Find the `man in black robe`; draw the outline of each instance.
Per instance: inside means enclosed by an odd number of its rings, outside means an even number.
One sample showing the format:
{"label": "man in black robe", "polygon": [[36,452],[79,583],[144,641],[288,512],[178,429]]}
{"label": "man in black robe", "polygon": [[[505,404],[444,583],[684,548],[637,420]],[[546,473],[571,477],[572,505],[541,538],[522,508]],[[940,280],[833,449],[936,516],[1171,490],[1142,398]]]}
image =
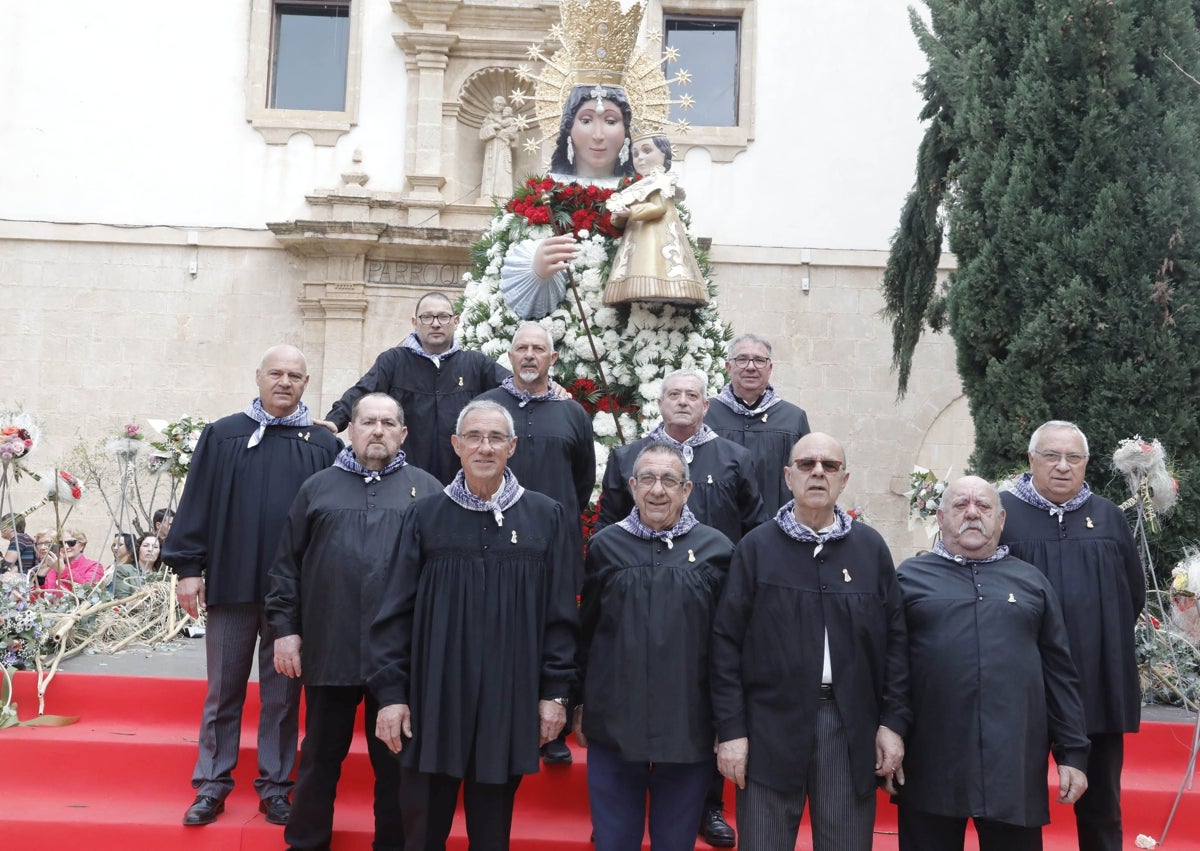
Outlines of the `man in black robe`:
{"label": "man in black robe", "polygon": [[[627,482],[633,477],[634,461],[643,448],[656,441],[671,443],[681,449],[689,466],[689,479],[694,483],[687,505],[699,522],[718,530],[736,544],[749,531],[768,519],[756,480],[753,458],[746,448],[721,437],[703,421],[709,408],[705,378],[694,370],[680,369],[664,377],[659,404],[662,421],[647,437],[613,450],[608,459],[604,476],[596,532],[619,521],[631,512],[635,503]],[[715,847],[733,847],[736,843],[736,834],[723,815],[724,779],[714,766],[711,784],[698,834]]]}
{"label": "man in black robe", "polygon": [[877,780],[902,779],[903,742],[911,717],[907,704],[908,653],[903,614],[890,552],[878,532],[853,520],[836,503],[849,478],[842,446],[830,436],[813,432],[800,439],[792,450],[786,475],[793,497],[770,521],[749,533],[737,547],[714,625],[712,656],[712,690],[720,771],[737,785],[737,811],[742,851],[794,848],[806,801],[810,810],[814,851],[867,851],[872,846]]}
{"label": "man in black robe", "polygon": [[700,522],[719,530],[736,544],[751,529],[768,519],[756,481],[753,460],[748,450],[719,436],[703,422],[708,408],[704,377],[694,370],[682,369],[668,374],[664,379],[659,404],[662,421],[647,437],[613,450],[608,459],[602,485],[600,509],[595,531],[626,518],[634,506],[633,496],[628,486],[636,457],[645,446],[655,441],[672,443],[680,448],[688,462],[690,479],[694,485],[687,505]]}
{"label": "man in black robe", "polygon": [[378,699],[377,735],[401,758],[401,805],[408,851],[444,850],[461,786],[471,849],[490,851],[508,848],[514,797],[522,775],[538,772],[540,745],[558,736],[566,720],[565,704],[576,679],[574,658],[578,623],[572,558],[563,507],[545,495],[525,490],[506,466],[517,441],[508,411],[491,401],[473,401],[462,410],[452,443],[463,468],[443,493],[418,502],[408,511],[370,638],[369,684]]}
{"label": "man in black robe", "polygon": [[1008,554],[1008,547],[998,546],[1006,516],[994,487],[978,477],[964,477],[947,485],[937,517],[942,537],[932,552],[905,561],[897,570],[908,630],[913,723],[905,742],[904,783],[899,795],[899,851],[962,851],[967,817],[973,818],[982,851],[1041,851],[1041,826],[1049,821],[1045,760],[1051,749],[1059,769],[1059,803],[1074,803],[1086,789],[1088,741],[1083,731],[1084,716],[1061,614],[1051,584],[1035,567]]}
{"label": "man in black robe", "polygon": [[[591,420],[579,403],[553,391],[549,377],[550,368],[558,359],[550,332],[537,322],[526,322],[519,325],[508,353],[514,374],[503,382],[500,388],[481,394],[478,399],[494,401],[509,411],[515,423],[518,443],[507,465],[524,487],[551,497],[563,507],[572,555],[576,555],[576,591],[583,583],[583,547],[581,513],[590,501],[596,477],[595,445]],[[548,763],[569,763],[573,759],[565,740],[566,727],[560,736],[542,747],[542,757]]]}
{"label": "man in black robe", "polygon": [[1120,789],[1125,733],[1139,730],[1141,698],[1133,629],[1146,600],[1144,571],[1125,515],[1112,501],[1092,492],[1084,480],[1088,456],[1087,438],[1075,424],[1063,421],[1049,421],[1033,432],[1028,449],[1029,469],[1001,499],[1008,517],[1001,539],[1013,555],[1035,565],[1046,575],[1055,591],[1066,626],[1072,658],[1079,675],[1086,729],[1091,745],[1088,761],[1088,790],[1074,806],[1080,851],[1115,851],[1123,847]]}
{"label": "man in black robe", "polygon": [[510,373],[490,358],[478,352],[460,349],[454,335],[460,321],[447,295],[430,291],[418,301],[412,321],[414,331],[399,345],[382,352],[368,372],[335,403],[321,423],[337,433],[347,427],[354,402],[368,392],[386,392],[401,404],[413,429],[408,439],[406,453],[412,464],[432,474],[445,484],[453,479],[459,467],[450,442],[458,414],[469,401],[480,393],[497,387]]}
{"label": "man in black robe", "polygon": [[291,849],[328,849],[332,835],[335,795],[343,761],[351,745],[357,706],[364,701],[368,751],[375,777],[375,851],[399,851],[405,847],[399,805],[399,764],[374,733],[378,705],[366,687],[363,671],[367,631],[378,604],[381,567],[392,554],[405,511],[415,500],[440,492],[442,485],[427,473],[407,463],[401,446],[407,434],[400,405],[387,394],[371,393],[356,401],[348,433],[351,444],[338,455],[333,467],[314,474],[302,485],[283,528],[266,601],[267,618],[277,636],[274,650],[276,671],[290,678],[303,677],[306,715],[305,730],[292,811],[283,835]]}
{"label": "man in black robe", "polygon": [[273,633],[266,619],[263,604],[282,525],[299,488],[309,476],[328,467],[337,455],[341,443],[326,430],[316,426],[301,398],[309,379],[303,354],[292,346],[275,346],[264,354],[255,375],[260,395],[244,411],[213,422],[204,429],[192,458],[177,516],[162,546],[162,559],[179,577],[177,594],[181,607],[194,618],[207,608],[205,636],[208,684],[199,737],[199,754],[192,781],[198,795],[184,817],[184,825],[203,825],[215,821],[232,789],[239,748],[243,707],[257,641],[261,708],[258,732],[258,777],[254,783],[268,822],[286,824],[298,732],[299,685],[274,671]]}
{"label": "man in black robe", "polygon": [[771,344],[765,337],[747,333],[734,338],[729,345],[725,367],[731,381],[712,399],[704,422],[722,437],[746,447],[753,457],[756,479],[768,516],[773,516],[783,504],[792,498],[783,474],[793,446],[810,428],[806,412],[778,395],[770,382],[773,369]]}
{"label": "man in black robe", "polygon": [[575,736],[588,747],[588,792],[597,851],[640,848],[645,830],[648,794],[651,847],[668,849],[692,846],[710,782],[714,734],[708,684],[709,650],[713,618],[733,551],[732,543],[720,532],[698,523],[686,504],[691,485],[682,452],[671,444],[655,441],[640,451],[630,485],[637,505],[628,517],[594,535],[589,544],[581,609],[582,631],[578,658],[583,684],[583,702],[575,711]]}

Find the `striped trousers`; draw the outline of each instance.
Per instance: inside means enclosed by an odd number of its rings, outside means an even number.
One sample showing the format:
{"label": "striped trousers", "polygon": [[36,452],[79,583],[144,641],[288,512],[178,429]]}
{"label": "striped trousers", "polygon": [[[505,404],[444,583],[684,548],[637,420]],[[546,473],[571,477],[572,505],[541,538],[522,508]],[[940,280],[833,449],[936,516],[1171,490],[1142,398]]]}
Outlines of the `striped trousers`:
{"label": "striped trousers", "polygon": [[[755,782],[748,776],[745,790],[736,791],[736,817],[740,851],[794,851],[806,800],[810,810],[814,851],[868,851],[872,846],[876,799],[874,793],[862,799],[856,795],[850,769],[847,741],[835,700],[824,700],[819,703],[815,748],[809,763],[804,788],[797,791],[783,791]],[[752,776],[754,742],[752,738],[748,775]],[[761,746],[771,747],[769,741]]]}
{"label": "striped trousers", "polygon": [[261,704],[257,742],[258,776],[253,783],[260,798],[289,794],[293,784],[290,778],[295,765],[297,750],[300,679],[293,680],[275,672],[273,651],[274,635],[267,623],[262,604],[226,604],[208,608],[206,619],[207,689],[199,736],[199,753],[192,780],[196,793],[223,800],[231,792],[234,784],[232,773],[238,761],[242,715],[257,642],[260,700]]}

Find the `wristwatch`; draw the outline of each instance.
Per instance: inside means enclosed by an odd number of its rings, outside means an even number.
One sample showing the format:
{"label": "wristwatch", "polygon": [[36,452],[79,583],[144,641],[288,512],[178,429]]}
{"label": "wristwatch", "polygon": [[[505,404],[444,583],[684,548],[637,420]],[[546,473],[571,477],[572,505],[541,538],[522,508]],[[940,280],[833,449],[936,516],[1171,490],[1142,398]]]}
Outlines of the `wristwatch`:
{"label": "wristwatch", "polygon": [[555,698],[551,698],[550,701],[559,705],[565,708],[568,703],[568,697],[557,697]]}

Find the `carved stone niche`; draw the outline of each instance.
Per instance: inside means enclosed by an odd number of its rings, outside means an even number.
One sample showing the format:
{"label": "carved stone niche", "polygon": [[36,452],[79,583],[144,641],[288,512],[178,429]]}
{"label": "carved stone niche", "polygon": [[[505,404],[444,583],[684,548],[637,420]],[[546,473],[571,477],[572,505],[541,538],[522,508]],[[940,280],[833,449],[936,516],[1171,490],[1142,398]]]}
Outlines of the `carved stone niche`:
{"label": "carved stone niche", "polygon": [[[512,178],[514,186],[530,174],[543,170],[540,153],[530,154],[524,151],[522,144],[526,138],[538,136],[534,123],[533,88],[532,83],[520,81],[514,68],[491,66],[476,71],[465,80],[459,90],[454,149],[460,153],[455,159],[449,181],[455,189],[454,198],[477,199],[474,203],[491,208],[491,195],[481,190],[481,180],[488,143],[481,138],[481,128],[486,117],[492,112],[495,98],[503,98],[505,105],[512,108],[517,125],[517,137],[511,146]],[[511,194],[511,186],[504,196]]]}

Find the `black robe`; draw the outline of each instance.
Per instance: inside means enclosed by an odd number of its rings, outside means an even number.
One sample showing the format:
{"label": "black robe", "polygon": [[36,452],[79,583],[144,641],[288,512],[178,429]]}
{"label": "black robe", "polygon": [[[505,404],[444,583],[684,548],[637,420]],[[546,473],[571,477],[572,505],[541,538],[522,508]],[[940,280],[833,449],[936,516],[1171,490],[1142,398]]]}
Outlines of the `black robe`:
{"label": "black robe", "polygon": [[567,530],[571,537],[571,551],[578,554],[575,577],[577,589],[583,582],[583,548],[581,512],[589,504],[596,477],[595,446],[591,419],[581,405],[573,400],[531,401],[522,407],[520,400],[501,387],[479,395],[478,399],[494,401],[508,410],[514,419],[517,446],[507,465],[525,488],[545,494],[560,503],[564,508]]}
{"label": "black robe", "polygon": [[473,759],[473,779],[482,783],[507,783],[510,777],[539,771],[539,700],[569,696],[574,685],[578,622],[573,571],[561,505],[541,494],[527,490],[497,524],[492,512],[465,510],[443,493],[415,503],[405,517],[401,537],[385,585],[380,611],[370,630],[369,685],[382,705],[409,704],[414,738],[406,741],[401,756],[403,764],[418,771],[465,777]]}
{"label": "black robe", "polygon": [[450,442],[459,412],[479,393],[495,388],[511,373],[493,360],[478,352],[463,349],[441,358],[440,368],[428,358],[398,346],[382,351],[369,371],[334,404],[326,416],[340,431],[348,425],[353,404],[363,395],[373,392],[385,392],[401,403],[409,433],[404,447],[408,461],[448,485],[461,467]]}
{"label": "black robe", "polygon": [[[755,478],[752,458],[745,448],[719,437],[694,448],[693,460],[689,465],[689,476],[694,485],[687,504],[699,522],[717,529],[736,544],[749,531],[768,519]],[[620,521],[630,514],[635,504],[628,486],[636,459],[641,450],[654,441],[648,437],[624,446],[616,447],[609,456],[604,476],[596,531]]]}
{"label": "black robe", "polygon": [[1001,497],[1007,516],[1001,542],[1009,545],[1011,554],[1035,565],[1046,575],[1054,589],[1063,614],[1072,656],[1079,678],[1088,734],[1134,732],[1139,729],[1141,696],[1138,671],[1134,653],[1134,624],[1146,601],[1145,576],[1125,514],[1109,500],[1095,494],[1076,511],[1065,513],[1060,526],[1058,518],[1025,503],[1009,492]]}
{"label": "black robe", "polygon": [[579,665],[583,682],[583,724],[586,737],[614,749],[621,759],[643,762],[690,763],[711,760],[714,737],[709,688],[709,651],[713,618],[733,552],[733,544],[722,534],[701,524],[673,540],[671,548],[662,540],[644,540],[615,525],[596,533],[589,542],[584,590],[582,596]]}
{"label": "black robe", "polygon": [[205,576],[206,604],[263,603],[269,583],[268,576],[285,518],[304,480],[331,465],[343,444],[326,429],[319,426],[268,426],[260,444],[250,450],[246,445],[259,424],[241,412],[213,422],[204,429],[191,460],[181,499],[171,528],[162,548],[162,559],[180,578]]}
{"label": "black robe", "polygon": [[366,657],[367,632],[379,604],[384,565],[395,550],[404,513],[415,501],[442,491],[442,483],[410,464],[368,484],[361,475],[334,466],[310,477],[301,488],[285,521],[275,562],[270,571],[271,584],[266,600],[266,614],[276,636],[300,635],[303,683],[312,686],[356,686],[364,684],[363,661]]}
{"label": "black robe", "polygon": [[744,446],[750,451],[755,467],[755,476],[768,516],[772,516],[793,497],[783,477],[783,469],[789,464],[791,449],[800,438],[811,431],[805,410],[787,401],[778,402],[765,412],[752,416],[736,413],[719,400],[711,399],[704,422],[722,437]]}
{"label": "black robe", "polygon": [[1062,619],[1051,585],[1034,566],[1010,556],[993,563],[962,565],[928,553],[905,561],[897,570],[908,628],[913,725],[906,739],[901,803],[918,811],[949,817],[979,817],[1031,828],[1048,823],[1047,755],[1052,749],[1057,763],[1086,770],[1089,743],[1083,731],[1083,713]]}
{"label": "black robe", "polygon": [[888,546],[875,530],[855,521],[847,537],[826,542],[816,554],[816,544],[795,541],[772,520],[748,533],[736,549],[714,626],[712,673],[713,704],[719,741],[749,737],[748,778],[787,793],[804,788],[816,746],[816,723],[824,656],[824,635],[828,634],[835,701],[846,732],[853,783],[859,797],[875,794],[875,741],[880,724],[903,736],[912,717],[907,704],[908,653],[900,595]]}

